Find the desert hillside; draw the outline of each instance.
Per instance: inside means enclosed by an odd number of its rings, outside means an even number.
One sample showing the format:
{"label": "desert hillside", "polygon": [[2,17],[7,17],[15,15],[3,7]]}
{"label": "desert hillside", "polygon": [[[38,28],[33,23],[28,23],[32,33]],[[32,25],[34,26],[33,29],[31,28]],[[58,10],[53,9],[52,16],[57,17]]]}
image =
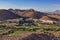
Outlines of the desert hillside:
{"label": "desert hillside", "polygon": [[22,17],[10,11],[4,9],[0,9],[0,21],[11,19],[21,18]]}
{"label": "desert hillside", "polygon": [[0,20],[3,20],[14,19],[26,17],[29,17],[35,19],[49,19],[47,20],[52,19],[47,16],[49,16],[54,18],[58,18],[58,20],[60,16],[56,14],[56,15],[53,14],[51,15],[47,13],[37,11],[33,9],[24,10],[16,9],[7,9],[9,10],[4,9],[0,9]]}

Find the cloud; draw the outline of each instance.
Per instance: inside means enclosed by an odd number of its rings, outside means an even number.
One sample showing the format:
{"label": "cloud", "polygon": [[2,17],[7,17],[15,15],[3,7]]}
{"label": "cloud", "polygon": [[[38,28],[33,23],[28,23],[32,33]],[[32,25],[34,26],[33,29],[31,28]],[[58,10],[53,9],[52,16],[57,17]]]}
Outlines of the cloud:
{"label": "cloud", "polygon": [[58,7],[60,7],[60,4],[53,4],[53,6]]}
{"label": "cloud", "polygon": [[[47,8],[51,11],[60,10],[60,4],[53,4],[49,6],[51,7]],[[47,11],[48,11],[48,10],[47,9]]]}

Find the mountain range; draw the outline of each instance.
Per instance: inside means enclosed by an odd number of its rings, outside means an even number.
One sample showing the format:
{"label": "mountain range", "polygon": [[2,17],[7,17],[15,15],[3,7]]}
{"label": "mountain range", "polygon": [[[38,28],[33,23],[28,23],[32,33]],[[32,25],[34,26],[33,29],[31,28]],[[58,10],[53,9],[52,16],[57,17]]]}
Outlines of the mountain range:
{"label": "mountain range", "polygon": [[[0,9],[0,21],[11,19],[21,18],[28,17],[35,19],[41,19],[46,16],[46,19],[49,18],[48,15],[52,16],[51,15],[50,13],[52,13],[52,14],[54,17],[56,13],[57,17],[59,12],[60,15],[60,11],[58,10],[54,12],[47,13],[43,12],[40,12],[33,9],[22,10],[18,9],[7,9],[9,10],[4,9]],[[54,13],[55,13],[55,14],[54,15]],[[59,17],[60,17],[60,16],[59,15]]]}

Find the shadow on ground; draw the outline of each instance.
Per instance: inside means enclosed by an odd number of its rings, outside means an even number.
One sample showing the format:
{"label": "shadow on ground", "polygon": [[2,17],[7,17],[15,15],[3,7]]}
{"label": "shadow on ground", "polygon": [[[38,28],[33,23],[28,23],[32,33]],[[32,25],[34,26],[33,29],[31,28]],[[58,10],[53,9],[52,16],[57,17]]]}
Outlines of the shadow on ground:
{"label": "shadow on ground", "polygon": [[54,35],[50,35],[44,34],[32,33],[33,34],[25,35],[26,34],[15,36],[0,36],[0,40],[52,40],[53,37],[54,39]]}
{"label": "shadow on ground", "polygon": [[51,39],[55,36],[53,35],[42,34],[34,34],[36,33],[32,34],[22,39],[23,40],[53,40]]}

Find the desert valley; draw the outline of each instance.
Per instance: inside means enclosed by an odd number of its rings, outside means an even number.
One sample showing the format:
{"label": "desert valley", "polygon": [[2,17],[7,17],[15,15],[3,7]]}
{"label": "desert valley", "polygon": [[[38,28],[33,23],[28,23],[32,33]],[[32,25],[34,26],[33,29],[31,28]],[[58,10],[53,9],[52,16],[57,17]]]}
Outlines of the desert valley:
{"label": "desert valley", "polygon": [[60,35],[60,13],[57,13],[60,11],[48,12],[49,13],[37,11],[33,9],[19,10],[21,9],[0,9],[0,40],[12,40],[10,39],[15,40],[50,40],[54,39],[55,40],[54,38],[55,38],[59,39]]}

